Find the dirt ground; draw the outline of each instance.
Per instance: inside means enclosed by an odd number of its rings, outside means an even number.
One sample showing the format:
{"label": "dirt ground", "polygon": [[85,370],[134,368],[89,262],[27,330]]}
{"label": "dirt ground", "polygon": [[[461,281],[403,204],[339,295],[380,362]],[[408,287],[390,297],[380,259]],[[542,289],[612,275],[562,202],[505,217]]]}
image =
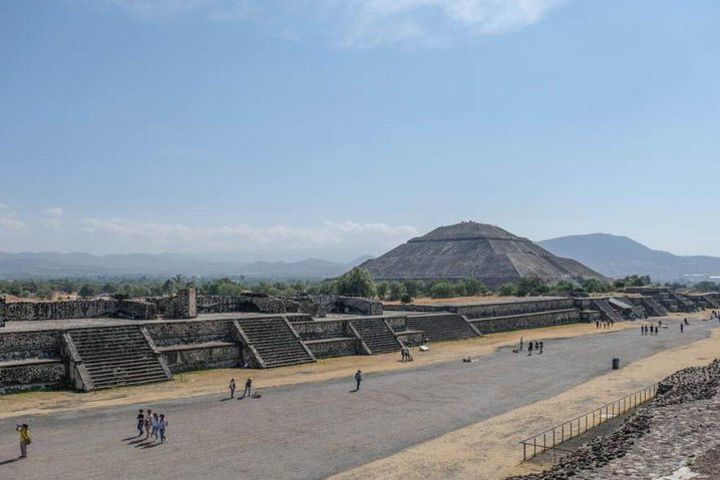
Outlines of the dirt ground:
{"label": "dirt ground", "polygon": [[543,430],[629,394],[658,381],[678,370],[690,366],[704,365],[720,356],[720,330],[714,330],[711,338],[663,352],[639,361],[573,388],[556,396],[450,433],[382,459],[334,476],[332,480],[371,479],[403,479],[440,478],[498,480],[513,474],[527,473],[539,470],[540,466],[533,464],[522,464],[522,451],[519,441]]}
{"label": "dirt ground", "polygon": [[252,375],[258,389],[307,382],[315,382],[351,376],[356,369],[361,369],[366,373],[373,373],[415,368],[435,363],[453,361],[468,356],[475,357],[491,353],[501,346],[516,345],[520,338],[536,340],[572,337],[593,334],[600,334],[627,328],[638,328],[638,323],[624,322],[615,325],[612,329],[598,330],[594,324],[577,324],[546,328],[499,333],[468,340],[432,343],[429,352],[419,352],[413,349],[415,361],[411,363],[399,363],[399,353],[371,356],[353,356],[321,360],[312,364],[263,370],[231,369],[220,369],[178,374],[169,382],[85,393],[59,391],[55,392],[30,392],[0,396],[0,418],[12,416],[20,413],[33,415],[106,406],[142,403],[224,392],[230,378],[234,377],[240,385],[246,376]]}

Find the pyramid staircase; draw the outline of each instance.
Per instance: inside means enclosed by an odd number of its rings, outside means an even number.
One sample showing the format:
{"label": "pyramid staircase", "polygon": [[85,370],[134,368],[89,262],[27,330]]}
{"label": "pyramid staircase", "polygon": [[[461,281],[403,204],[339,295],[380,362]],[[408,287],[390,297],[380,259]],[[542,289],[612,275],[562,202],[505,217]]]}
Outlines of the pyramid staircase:
{"label": "pyramid staircase", "polygon": [[396,336],[392,329],[384,319],[380,318],[366,318],[354,320],[350,322],[369,349],[372,354],[379,354],[399,351],[404,346]]}
{"label": "pyramid staircase", "polygon": [[718,308],[720,307],[720,303],[714,298],[709,295],[703,295],[702,299],[703,298],[711,308]]}
{"label": "pyramid staircase", "polygon": [[414,330],[422,330],[425,337],[432,341],[441,341],[458,340],[472,338],[479,336],[478,332],[460,314],[433,314],[435,315],[408,316],[406,322],[408,328]]}
{"label": "pyramid staircase", "polygon": [[602,312],[604,320],[610,320],[616,322],[623,321],[624,319],[610,304],[606,299],[594,299],[593,304]]}
{"label": "pyramid staircase", "polygon": [[309,363],[316,361],[315,357],[305,345],[285,317],[271,317],[269,318],[249,318],[236,320],[235,324],[243,341],[251,352],[260,368],[268,368]]}
{"label": "pyramid staircase", "polygon": [[669,311],[663,305],[659,303],[654,299],[650,297],[645,297],[641,299],[641,301],[643,306],[647,309],[650,316],[665,316],[669,315]]}
{"label": "pyramid staircase", "polygon": [[71,345],[74,352],[72,361],[76,365],[81,365],[83,372],[80,388],[86,391],[124,386],[137,385],[168,380],[171,378],[171,374],[152,344],[148,336],[137,326],[123,326],[80,329],[67,331],[65,339],[66,345]]}

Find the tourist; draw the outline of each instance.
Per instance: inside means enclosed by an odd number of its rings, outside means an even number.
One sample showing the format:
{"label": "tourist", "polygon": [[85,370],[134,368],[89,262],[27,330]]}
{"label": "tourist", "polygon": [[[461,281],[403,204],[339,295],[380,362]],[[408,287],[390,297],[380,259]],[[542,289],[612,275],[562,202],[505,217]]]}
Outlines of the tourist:
{"label": "tourist", "polygon": [[31,443],[31,437],[29,428],[28,424],[16,424],[16,429],[19,433],[20,453],[21,451],[20,458],[27,458],[28,447]]}
{"label": "tourist", "polygon": [[645,328],[642,324],[641,326],[641,336],[643,336],[645,332],[645,330],[644,330]]}
{"label": "tourist", "polygon": [[143,409],[139,409],[139,411],[136,417],[136,427],[138,431],[138,435],[136,436],[142,436],[144,425],[144,416]]}
{"label": "tourist", "polygon": [[524,342],[523,341],[524,337],[521,337],[520,342],[520,346],[519,351],[522,351],[524,346]]}
{"label": "tourist", "polygon": [[540,341],[539,344],[539,349],[540,349],[539,353],[541,354],[543,353],[543,349],[544,345],[542,341]]}
{"label": "tourist", "polygon": [[598,321],[596,321],[596,329],[599,329],[600,327],[600,322]]}
{"label": "tourist", "polygon": [[356,382],[356,388],[355,390],[356,392],[360,390],[360,385],[363,379],[362,371],[359,369],[355,372],[354,378]]}
{"label": "tourist", "polygon": [[689,326],[689,323],[687,318],[685,318],[684,321],[685,325]]}
{"label": "tourist", "polygon": [[144,426],[146,434],[145,439],[147,440],[149,437],[151,432],[152,426],[152,413],[150,409],[148,409],[145,416],[144,422]]}
{"label": "tourist", "polygon": [[684,333],[684,324],[682,323],[681,322],[680,327],[681,334]]}
{"label": "tourist", "polygon": [[159,418],[157,413],[153,413],[152,420],[152,434],[155,439],[158,439],[159,423]]}
{"label": "tourist", "polygon": [[251,396],[252,388],[252,384],[253,380],[252,377],[248,377],[248,378],[245,383],[245,387],[244,389],[243,396],[239,398],[245,398],[246,396],[250,397]]}
{"label": "tourist", "polygon": [[528,356],[531,356],[533,351],[533,342],[531,341],[528,346]]}
{"label": "tourist", "polygon": [[534,346],[535,351],[539,351],[539,341],[535,341]]}
{"label": "tourist", "polygon": [[409,355],[407,348],[403,346],[401,350],[401,362],[403,362],[407,361],[407,358]]}
{"label": "tourist", "polygon": [[235,391],[236,387],[235,379],[233,378],[231,378],[231,380],[229,384],[230,396],[231,399],[234,398]]}
{"label": "tourist", "polygon": [[159,417],[158,427],[158,431],[160,438],[161,443],[164,443],[166,439],[166,431],[168,424],[168,422],[164,414],[161,414]]}

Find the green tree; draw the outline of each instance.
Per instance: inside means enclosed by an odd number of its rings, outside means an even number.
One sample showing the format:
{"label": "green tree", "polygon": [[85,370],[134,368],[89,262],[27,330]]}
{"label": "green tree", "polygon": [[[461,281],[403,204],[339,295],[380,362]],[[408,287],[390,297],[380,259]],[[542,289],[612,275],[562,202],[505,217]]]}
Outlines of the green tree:
{"label": "green tree", "polygon": [[367,297],[375,297],[376,293],[376,288],[374,280],[369,272],[358,267],[356,267],[339,277],[336,284],[337,292],[339,295],[343,295]]}
{"label": "green tree", "polygon": [[392,282],[389,287],[388,298],[392,301],[396,301],[401,300],[403,296],[407,294],[407,293],[403,284],[398,282]]}
{"label": "green tree", "polygon": [[96,290],[94,286],[88,283],[84,283],[86,284],[83,284],[78,293],[81,297],[85,298],[94,296],[96,294]]}
{"label": "green tree", "polygon": [[454,296],[455,292],[454,288],[449,282],[445,281],[438,281],[432,283],[430,289],[430,296],[433,298],[449,298]]}
{"label": "green tree", "polygon": [[550,290],[543,280],[538,277],[523,277],[517,282],[516,293],[519,296],[537,296],[547,294]]}
{"label": "green tree", "polygon": [[464,288],[464,294],[468,296],[483,295],[487,294],[488,290],[482,282],[474,278],[466,278],[460,282]]}
{"label": "green tree", "polygon": [[515,284],[511,283],[506,283],[502,285],[501,285],[497,293],[501,296],[513,296],[517,295],[517,288]]}
{"label": "green tree", "polygon": [[377,297],[378,299],[383,300],[387,297],[389,289],[389,283],[385,281],[381,281],[383,282],[378,282],[376,285],[376,289]]}

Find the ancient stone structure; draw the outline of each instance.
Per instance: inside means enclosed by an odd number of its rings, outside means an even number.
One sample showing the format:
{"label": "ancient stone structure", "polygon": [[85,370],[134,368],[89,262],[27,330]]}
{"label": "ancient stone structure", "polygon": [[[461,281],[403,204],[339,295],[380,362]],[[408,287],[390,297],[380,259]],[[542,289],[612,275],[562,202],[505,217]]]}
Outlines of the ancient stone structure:
{"label": "ancient stone structure", "polygon": [[[716,360],[706,367],[693,367],[682,370],[660,382],[657,396],[648,404],[640,408],[626,419],[617,431],[608,436],[595,438],[545,472],[513,477],[508,480],[551,480],[573,478],[585,480],[603,480],[611,478],[645,479],[650,478],[694,478],[699,473],[716,474],[718,465],[717,446],[720,442],[720,421],[717,414],[720,403],[718,388],[720,384],[720,363]],[[710,457],[703,462],[705,455]]]}
{"label": "ancient stone structure", "polygon": [[524,277],[537,277],[550,282],[566,279],[584,279],[591,278],[608,280],[603,276],[574,260],[558,257],[525,238],[518,237],[498,227],[472,222],[465,222],[455,225],[440,227],[421,237],[414,238],[379,257],[363,263],[360,267],[367,270],[378,280],[439,280],[473,278],[480,280],[488,287],[494,289],[505,283],[515,282]]}

